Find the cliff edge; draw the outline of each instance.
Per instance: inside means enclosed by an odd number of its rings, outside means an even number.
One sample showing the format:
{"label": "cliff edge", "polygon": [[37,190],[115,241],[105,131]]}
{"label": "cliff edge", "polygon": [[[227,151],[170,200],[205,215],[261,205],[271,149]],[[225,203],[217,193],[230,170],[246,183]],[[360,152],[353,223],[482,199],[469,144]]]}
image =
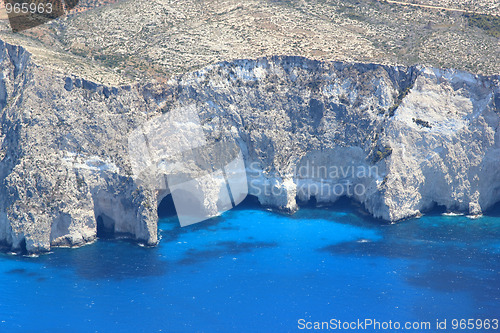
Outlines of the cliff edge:
{"label": "cliff edge", "polygon": [[149,245],[157,244],[157,205],[167,193],[137,185],[133,178],[127,147],[128,135],[140,125],[175,108],[193,106],[197,107],[208,141],[216,141],[225,136],[236,140],[241,147],[248,173],[250,194],[257,196],[262,204],[292,212],[298,208],[297,202],[314,199],[319,203],[335,202],[341,196],[348,196],[362,203],[373,216],[394,221],[417,215],[439,204],[450,210],[478,214],[500,200],[500,77],[474,75],[467,72],[418,66],[409,67],[369,64],[314,61],[299,57],[273,57],[218,63],[193,72],[171,78],[165,83],[110,87],[37,65],[23,48],[0,42],[0,64],[2,71],[0,82],[0,242],[10,250],[32,253],[47,251],[53,246],[75,246],[92,242],[98,235],[107,233],[131,238]]}

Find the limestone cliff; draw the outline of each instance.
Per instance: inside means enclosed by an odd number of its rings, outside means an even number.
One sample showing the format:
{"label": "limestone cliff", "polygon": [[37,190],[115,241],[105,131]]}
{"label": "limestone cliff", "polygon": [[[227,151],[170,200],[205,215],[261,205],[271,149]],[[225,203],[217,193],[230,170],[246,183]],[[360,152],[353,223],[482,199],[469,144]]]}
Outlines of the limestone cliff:
{"label": "limestone cliff", "polygon": [[361,202],[374,216],[395,221],[416,215],[439,204],[450,210],[477,214],[500,200],[500,85],[498,76],[484,77],[458,71],[420,67],[395,67],[367,64],[325,63],[294,57],[277,57],[252,61],[245,60],[218,64],[169,82],[171,95],[177,105],[198,104],[205,122],[206,131],[215,137],[221,134],[212,125],[222,123],[227,135],[236,136],[241,142],[250,176],[250,193],[258,196],[261,203],[292,211],[298,208],[296,199],[307,200],[313,195],[318,203],[332,202],[342,195],[348,195]]}
{"label": "limestone cliff", "polygon": [[111,88],[101,86],[83,79],[66,77],[38,66],[30,60],[30,55],[22,48],[1,42],[0,47],[0,66],[2,73],[0,84],[1,125],[0,176],[0,241],[10,249],[31,252],[48,251],[51,246],[70,246],[84,244],[95,240],[97,231],[97,221],[103,225],[102,230],[111,229],[117,234],[122,234],[148,244],[157,244],[157,215],[152,193],[135,191],[134,181],[126,173],[128,163],[126,149],[127,132],[147,117],[147,104],[137,91],[129,87]]}
{"label": "limestone cliff", "polygon": [[262,204],[292,212],[297,209],[297,200],[309,200],[313,195],[318,203],[332,202],[345,194],[362,203],[374,216],[393,221],[413,216],[437,204],[446,206],[449,210],[477,214],[500,200],[500,76],[484,77],[463,72],[422,67],[405,67],[364,64],[318,62],[298,57],[276,57],[220,63],[170,79],[166,84],[140,84],[133,86],[109,87],[41,67],[32,61],[29,54],[20,47],[0,43],[0,106],[1,110],[0,139],[0,242],[10,249],[31,252],[47,251],[53,246],[74,246],[94,241],[98,232],[109,231],[152,245],[156,243],[157,204],[166,193],[137,185],[132,175],[127,146],[128,135],[141,124],[175,108],[194,105],[200,112],[200,118],[208,140],[218,141],[224,136],[235,138],[242,150],[249,176],[249,193],[256,195]]}

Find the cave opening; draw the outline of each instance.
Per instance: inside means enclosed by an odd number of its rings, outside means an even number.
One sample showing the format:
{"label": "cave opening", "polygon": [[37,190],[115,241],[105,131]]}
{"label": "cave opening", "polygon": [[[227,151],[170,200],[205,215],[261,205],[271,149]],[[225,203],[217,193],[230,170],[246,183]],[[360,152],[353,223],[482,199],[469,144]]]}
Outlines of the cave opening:
{"label": "cave opening", "polygon": [[115,224],[114,220],[103,214],[101,214],[96,218],[97,226],[97,237],[103,239],[109,239],[114,238],[115,234]]}
{"label": "cave opening", "polygon": [[176,216],[177,214],[172,196],[170,193],[163,198],[159,204],[157,209],[158,217],[161,218],[166,218]]}
{"label": "cave opening", "polygon": [[19,253],[23,255],[24,255],[28,254],[26,241],[26,237],[25,239],[24,237],[20,243],[19,248]]}
{"label": "cave opening", "polygon": [[431,206],[427,209],[424,210],[425,214],[428,215],[436,216],[441,215],[449,211],[446,207],[446,206],[438,204],[437,202],[433,201]]}
{"label": "cave opening", "polygon": [[498,202],[489,208],[484,212],[484,215],[496,217],[500,217],[500,201]]}
{"label": "cave opening", "polygon": [[[177,216],[177,213],[173,199],[172,194],[169,194],[163,198],[159,204],[157,209],[158,217],[161,218],[168,218]],[[263,207],[256,196],[251,195],[247,195],[245,199],[238,205],[234,209],[242,210],[249,209],[255,209]],[[194,206],[198,202],[193,202]]]}
{"label": "cave opening", "polygon": [[299,209],[320,209],[330,211],[341,211],[349,213],[360,217],[364,220],[372,223],[379,224],[389,224],[390,222],[384,220],[373,216],[365,207],[361,202],[352,197],[346,196],[342,196],[333,202],[318,202],[316,196],[311,195],[309,200],[300,200],[297,196],[296,199]]}
{"label": "cave opening", "polygon": [[255,209],[262,208],[263,206],[259,201],[257,196],[252,195],[248,194],[244,200],[238,205],[234,208],[240,210],[251,209]]}
{"label": "cave opening", "polygon": [[297,195],[296,197],[296,201],[298,206],[304,208],[313,208],[317,207],[317,199],[315,195],[310,195],[309,199],[307,200],[300,200],[300,199]]}

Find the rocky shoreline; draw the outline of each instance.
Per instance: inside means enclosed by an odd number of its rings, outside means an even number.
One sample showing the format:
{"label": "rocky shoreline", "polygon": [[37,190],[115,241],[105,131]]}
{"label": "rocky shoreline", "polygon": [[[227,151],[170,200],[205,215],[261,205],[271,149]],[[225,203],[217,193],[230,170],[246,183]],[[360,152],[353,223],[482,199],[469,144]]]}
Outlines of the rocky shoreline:
{"label": "rocky shoreline", "polygon": [[140,125],[175,108],[194,106],[199,110],[200,119],[208,141],[216,141],[226,137],[238,141],[246,164],[249,182],[249,194],[257,196],[261,204],[292,212],[298,208],[297,200],[307,201],[312,198],[320,204],[333,202],[346,195],[361,203],[373,216],[390,221],[396,221],[420,214],[436,205],[442,205],[451,211],[478,214],[500,201],[500,76],[484,76],[448,69],[315,61],[304,58],[283,56],[218,63],[193,72],[171,78],[164,84],[149,83],[118,87],[109,87],[37,65],[22,47],[0,42],[0,63],[3,73],[0,83],[0,106],[2,120],[0,126],[0,242],[10,250],[34,253],[49,251],[52,246],[78,246],[94,241],[99,231],[105,229],[149,245],[157,244],[157,206],[168,192],[137,185],[132,172],[127,147],[128,135]]}

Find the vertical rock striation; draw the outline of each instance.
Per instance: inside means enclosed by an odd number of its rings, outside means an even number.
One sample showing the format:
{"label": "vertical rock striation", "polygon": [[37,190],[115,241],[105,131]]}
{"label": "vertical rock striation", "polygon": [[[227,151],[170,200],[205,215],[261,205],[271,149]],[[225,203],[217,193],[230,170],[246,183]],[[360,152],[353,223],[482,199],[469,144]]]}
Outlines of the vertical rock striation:
{"label": "vertical rock striation", "polygon": [[0,43],[1,88],[0,167],[0,242],[15,251],[24,251],[30,253],[49,251],[51,246],[72,246],[84,244],[95,240],[98,229],[97,220],[104,220],[116,235],[122,234],[147,244],[157,244],[157,215],[151,193],[137,191],[130,174],[126,151],[127,133],[138,122],[147,118],[147,104],[137,91],[128,87],[110,89],[82,79],[63,76],[40,67],[30,60],[30,55],[20,47]]}
{"label": "vertical rock striation", "polygon": [[151,84],[122,87],[106,87],[84,79],[58,73],[37,65],[21,47],[0,43],[0,116],[0,242],[10,249],[32,253],[47,251],[53,246],[75,246],[93,241],[99,233],[114,233],[151,245],[157,242],[157,203],[167,192],[137,185],[133,179],[128,152],[128,135],[141,124],[172,109],[186,106],[197,107],[208,142],[231,136],[241,145],[249,177],[249,190],[262,204],[292,212],[298,208],[297,202],[314,198],[319,203],[333,202],[345,194],[359,201],[376,217],[395,221],[416,215],[439,203],[450,210],[478,214],[500,200],[500,76],[483,77],[463,72],[422,67],[385,66],[374,64],[327,63],[297,57],[277,57],[219,63],[169,80],[165,85]]}
{"label": "vertical rock striation", "polygon": [[313,195],[318,203],[333,202],[343,195],[350,196],[362,203],[374,216],[387,220],[394,221],[417,215],[439,204],[450,210],[478,214],[500,200],[500,89],[499,76],[484,77],[464,72],[422,67],[386,66],[371,64],[326,63],[295,57],[275,57],[253,61],[245,60],[222,63],[183,76],[170,82],[172,99],[179,105],[197,104],[202,111],[206,132],[212,134],[212,139],[222,135],[235,136],[245,148],[245,157],[251,178],[250,193],[256,195],[263,204],[291,211],[297,210],[297,199],[309,200]]}

